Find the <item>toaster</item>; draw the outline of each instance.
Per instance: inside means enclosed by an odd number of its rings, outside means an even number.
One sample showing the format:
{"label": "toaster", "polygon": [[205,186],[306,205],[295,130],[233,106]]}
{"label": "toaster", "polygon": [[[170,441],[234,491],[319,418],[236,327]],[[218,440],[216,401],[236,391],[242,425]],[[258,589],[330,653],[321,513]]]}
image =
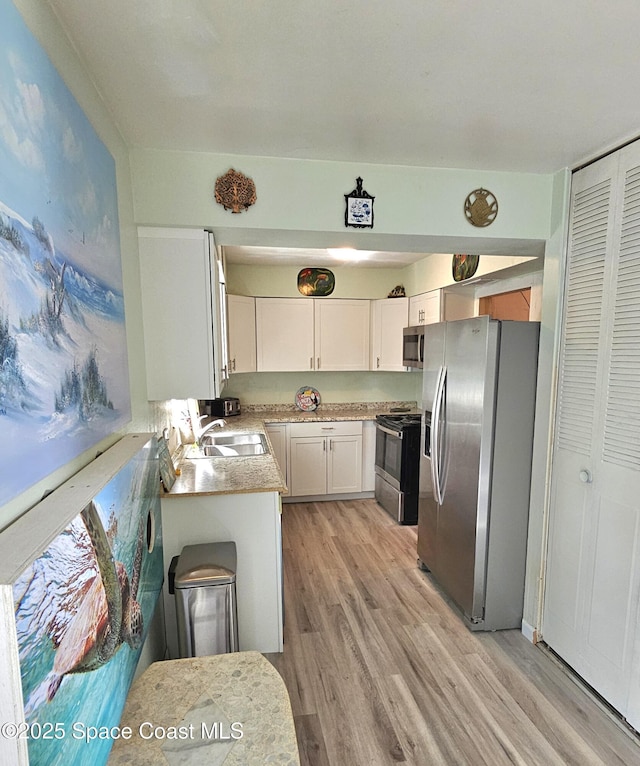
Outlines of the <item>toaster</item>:
{"label": "toaster", "polygon": [[224,397],[211,400],[199,400],[199,408],[200,414],[213,417],[227,417],[236,415],[240,415],[240,403],[238,398],[232,397]]}

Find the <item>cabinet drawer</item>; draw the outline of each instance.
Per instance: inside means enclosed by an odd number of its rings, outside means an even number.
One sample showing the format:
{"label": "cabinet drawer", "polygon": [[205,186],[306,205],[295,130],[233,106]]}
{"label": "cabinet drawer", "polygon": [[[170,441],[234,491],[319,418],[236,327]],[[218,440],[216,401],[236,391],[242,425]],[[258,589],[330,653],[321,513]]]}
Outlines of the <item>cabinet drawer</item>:
{"label": "cabinet drawer", "polygon": [[299,437],[320,436],[325,437],[348,435],[353,435],[357,436],[362,434],[362,421],[326,421],[324,422],[294,423],[289,424],[289,436],[292,438]]}

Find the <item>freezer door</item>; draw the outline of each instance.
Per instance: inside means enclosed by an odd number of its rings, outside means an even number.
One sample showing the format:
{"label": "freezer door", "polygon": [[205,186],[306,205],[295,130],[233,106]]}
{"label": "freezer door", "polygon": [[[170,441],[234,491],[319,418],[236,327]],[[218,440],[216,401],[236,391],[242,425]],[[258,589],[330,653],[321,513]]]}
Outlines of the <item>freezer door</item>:
{"label": "freezer door", "polygon": [[439,382],[442,374],[444,362],[446,323],[425,325],[425,340],[423,368],[423,383],[421,404],[423,411],[421,430],[418,514],[418,537],[417,548],[418,556],[423,565],[434,572],[437,571],[436,555],[437,551],[436,541],[438,509],[434,489],[434,467],[432,461],[433,414]]}
{"label": "freezer door", "polygon": [[444,417],[440,419],[445,431],[443,440],[444,454],[441,467],[442,504],[438,510],[437,527],[437,568],[434,573],[439,582],[472,622],[483,618],[486,575],[488,517],[495,406],[495,396],[500,323],[484,317],[447,323],[445,360],[446,374],[444,400]]}
{"label": "freezer door", "polygon": [[441,368],[444,364],[445,346],[445,335],[447,323],[442,323],[425,325],[423,372],[422,399],[421,408],[430,412],[433,410],[438,377]]}

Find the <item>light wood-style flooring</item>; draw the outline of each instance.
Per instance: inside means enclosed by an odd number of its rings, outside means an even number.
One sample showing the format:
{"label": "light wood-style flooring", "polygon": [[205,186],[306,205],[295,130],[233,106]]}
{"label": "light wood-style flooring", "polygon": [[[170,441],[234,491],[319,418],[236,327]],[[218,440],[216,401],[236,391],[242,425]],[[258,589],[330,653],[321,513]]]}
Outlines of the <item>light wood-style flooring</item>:
{"label": "light wood-style flooring", "polygon": [[402,763],[418,766],[562,766],[630,766],[640,763],[640,745],[575,684],[561,666],[542,649],[532,645],[517,631],[471,634],[431,581],[416,565],[416,528],[397,526],[373,500],[288,504],[283,505],[283,537],[285,580],[285,641],[283,654],[267,655],[284,679],[290,695],[298,737],[302,766],[379,766]]}

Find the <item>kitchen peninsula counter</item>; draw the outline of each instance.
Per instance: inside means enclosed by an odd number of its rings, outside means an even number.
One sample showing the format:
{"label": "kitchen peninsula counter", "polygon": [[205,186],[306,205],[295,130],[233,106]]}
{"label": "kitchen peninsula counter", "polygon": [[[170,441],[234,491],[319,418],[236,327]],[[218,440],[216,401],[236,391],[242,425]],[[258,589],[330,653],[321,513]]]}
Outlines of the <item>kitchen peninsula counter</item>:
{"label": "kitchen peninsula counter", "polygon": [[[270,454],[241,457],[223,457],[189,458],[190,446],[182,447],[176,456],[180,470],[180,474],[170,492],[164,494],[164,498],[176,498],[187,495],[209,495],[266,492],[286,493],[286,485],[271,449]],[[411,412],[416,412],[415,402],[376,402],[369,403],[330,404],[310,412],[304,412],[292,406],[261,405],[247,406],[242,415],[225,418],[226,425],[215,429],[215,434],[257,432],[268,435],[265,428],[266,424],[310,422],[373,421],[378,414],[386,413],[393,407],[409,407]]]}

